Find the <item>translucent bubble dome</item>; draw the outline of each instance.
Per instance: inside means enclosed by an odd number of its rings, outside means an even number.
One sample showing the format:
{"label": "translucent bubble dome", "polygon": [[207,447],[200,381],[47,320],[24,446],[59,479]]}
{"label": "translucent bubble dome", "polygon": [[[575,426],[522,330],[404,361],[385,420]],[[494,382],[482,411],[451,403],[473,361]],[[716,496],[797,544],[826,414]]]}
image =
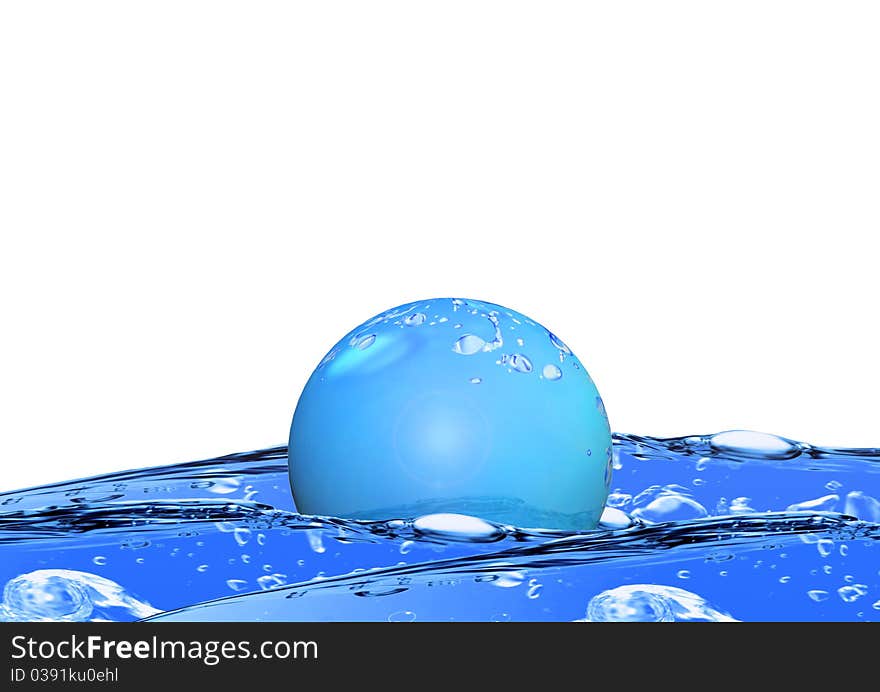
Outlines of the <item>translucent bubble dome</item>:
{"label": "translucent bubble dome", "polygon": [[611,474],[611,436],[604,405],[587,371],[563,341],[541,325],[516,311],[482,301],[442,298],[411,303],[384,312],[351,331],[331,349],[312,374],[298,402],[290,432],[289,453],[290,478],[296,507],[301,513],[365,519],[416,517],[433,513],[458,513],[525,527],[588,529],[596,526],[604,506]]}

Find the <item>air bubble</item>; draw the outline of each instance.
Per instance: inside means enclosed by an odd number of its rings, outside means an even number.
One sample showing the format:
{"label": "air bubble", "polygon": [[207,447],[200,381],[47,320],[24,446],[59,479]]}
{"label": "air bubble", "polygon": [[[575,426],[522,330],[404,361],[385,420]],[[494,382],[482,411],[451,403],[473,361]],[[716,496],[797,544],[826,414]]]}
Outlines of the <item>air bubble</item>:
{"label": "air bubble", "polygon": [[376,339],[376,334],[371,334],[366,336],[362,337],[356,342],[355,347],[359,350],[363,351],[372,346]]}
{"label": "air bubble", "polygon": [[417,326],[421,325],[425,322],[427,318],[424,313],[415,313],[403,319],[406,326]]}
{"label": "air bubble", "polygon": [[732,430],[715,434],[709,440],[710,447],[717,452],[735,456],[750,458],[783,459],[792,459],[800,454],[800,447],[794,442],[772,434],[745,430]]}
{"label": "air bubble", "polygon": [[528,373],[532,371],[533,367],[531,361],[525,356],[521,354],[515,354],[510,357],[509,366],[515,371],[521,373]]}
{"label": "air bubble", "polygon": [[553,364],[548,364],[543,367],[542,374],[544,378],[548,380],[553,381],[559,380],[562,376],[562,372],[560,368]]}
{"label": "air bubble", "polygon": [[478,353],[486,346],[486,342],[481,338],[472,334],[465,334],[456,341],[453,347],[453,352],[463,355],[472,355]]}

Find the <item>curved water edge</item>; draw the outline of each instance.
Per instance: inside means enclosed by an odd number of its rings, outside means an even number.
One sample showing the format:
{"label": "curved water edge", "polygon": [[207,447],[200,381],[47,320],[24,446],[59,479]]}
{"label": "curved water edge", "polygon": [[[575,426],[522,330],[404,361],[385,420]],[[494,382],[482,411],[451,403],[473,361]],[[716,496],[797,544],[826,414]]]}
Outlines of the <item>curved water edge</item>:
{"label": "curved water edge", "polygon": [[499,510],[496,498],[472,498],[464,517],[458,505],[424,516],[417,506],[401,509],[399,520],[376,521],[304,516],[296,513],[290,497],[285,446],[165,467],[115,473],[0,495],[0,583],[7,583],[0,620],[87,620],[176,619],[305,620],[350,619],[569,620],[880,619],[880,583],[875,552],[880,524],[880,450],[823,448],[761,433],[731,431],[717,434],[662,439],[615,433],[612,489],[599,529],[585,532],[527,529],[479,519],[481,506]]}

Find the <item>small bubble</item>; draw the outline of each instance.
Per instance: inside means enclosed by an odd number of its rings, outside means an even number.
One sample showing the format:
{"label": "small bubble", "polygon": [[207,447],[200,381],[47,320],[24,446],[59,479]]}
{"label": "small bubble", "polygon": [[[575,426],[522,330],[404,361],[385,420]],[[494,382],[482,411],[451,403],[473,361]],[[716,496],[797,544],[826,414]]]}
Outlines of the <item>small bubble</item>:
{"label": "small bubble", "polygon": [[847,583],[851,583],[854,581],[854,577],[851,575],[845,575],[844,577],[844,581]]}
{"label": "small bubble", "polygon": [[263,575],[257,578],[257,582],[261,589],[262,590],[268,590],[287,584],[286,575],[277,573],[269,575]]}
{"label": "small bubble", "polygon": [[817,549],[819,553],[822,557],[826,557],[830,555],[833,547],[833,541],[830,539],[821,539],[817,541]]}
{"label": "small bubble", "polygon": [[707,457],[701,457],[697,462],[695,466],[695,470],[700,472],[706,469],[709,464],[710,459]]}
{"label": "small bubble", "polygon": [[842,557],[846,557],[848,553],[849,549],[847,545],[842,543],[839,547],[839,552]]}
{"label": "small bubble", "polygon": [[389,615],[387,619],[388,622],[415,622],[417,615],[412,611],[405,610],[401,611],[397,611]]}
{"label": "small bubble", "polygon": [[843,487],[843,484],[835,480],[832,480],[826,483],[824,487],[829,490],[834,491],[838,490]]}
{"label": "small bubble", "polygon": [[237,491],[240,485],[240,479],[233,477],[221,477],[213,480],[213,485],[209,487],[210,492],[218,494],[229,494]]}
{"label": "small bubble", "polygon": [[692,484],[695,486],[701,486],[705,484],[705,481],[701,478],[697,478],[693,479]]}
{"label": "small bubble", "polygon": [[723,570],[719,572],[719,576],[724,577],[728,576],[728,571],[724,570]]}
{"label": "small bubble", "polygon": [[822,567],[823,571],[826,575],[830,575],[832,572],[832,566],[827,564]]}
{"label": "small bubble", "polygon": [[248,564],[249,564],[251,560],[251,556],[248,554],[241,554],[240,558],[243,563]]}
{"label": "small bubble", "polygon": [[269,573],[271,573],[273,569],[272,565],[267,563],[262,566],[263,571]]}
{"label": "small bubble", "polygon": [[838,594],[843,601],[847,603],[851,603],[854,602],[869,592],[866,584],[854,584],[841,587],[837,590]]}
{"label": "small bubble", "polygon": [[499,572],[496,579],[492,581],[492,585],[504,588],[513,588],[521,585],[525,579],[524,573],[519,571]]}
{"label": "small bubble", "polygon": [[527,591],[527,597],[530,599],[536,599],[540,597],[541,590],[543,589],[543,585],[535,579],[531,579],[529,582],[529,587]]}
{"label": "small bubble", "polygon": [[372,346],[376,339],[376,334],[371,334],[366,336],[362,337],[356,342],[355,347],[359,350],[363,351]]}
{"label": "small bubble", "polygon": [[234,591],[239,592],[243,590],[246,587],[247,583],[245,580],[237,579],[230,579],[225,582],[229,588]]}
{"label": "small bubble", "polygon": [[417,326],[421,325],[425,322],[427,318],[424,313],[416,313],[409,316],[404,319],[404,324],[408,326]]}
{"label": "small bubble", "polygon": [[305,560],[301,559],[299,559],[296,564],[301,567],[305,565]]}
{"label": "small bubble", "polygon": [[404,555],[409,553],[412,549],[415,544],[415,542],[411,540],[406,540],[400,545],[399,552]]}
{"label": "small bubble", "polygon": [[198,572],[203,573],[207,571],[209,567],[207,564],[201,564],[196,568]]}
{"label": "small bubble", "polygon": [[784,584],[788,583],[791,579],[791,577],[789,576],[783,576],[779,578],[779,582],[783,584]]}
{"label": "small bubble", "polygon": [[107,564],[107,558],[103,556],[96,556],[91,560],[94,564],[99,566],[103,566]]}
{"label": "small bubble", "polygon": [[521,354],[515,354],[510,357],[509,363],[512,369],[520,373],[528,373],[532,371],[532,363],[527,357]]}
{"label": "small bubble", "polygon": [[677,577],[680,579],[689,579],[691,575],[691,571],[684,569],[677,571]]}
{"label": "small bubble", "polygon": [[266,538],[265,534],[261,533],[260,532],[257,536],[257,541],[258,545],[263,546],[265,545]]}
{"label": "small bubble", "polygon": [[236,542],[240,546],[244,546],[250,540],[251,534],[250,529],[242,527],[236,527],[233,532],[233,536]]}
{"label": "small bubble", "polygon": [[482,378],[478,377],[474,377],[470,378],[469,382],[473,384],[479,384],[482,382]]}
{"label": "small bubble", "polygon": [[306,533],[310,548],[316,553],[324,553],[326,549],[323,543],[321,532],[316,530],[307,530]]}
{"label": "small bubble", "polygon": [[876,610],[880,610],[880,600],[879,600],[872,604],[872,608]]}
{"label": "small bubble", "polygon": [[145,561],[144,558],[136,558],[135,562],[138,564],[144,564]]}
{"label": "small bubble", "polygon": [[606,503],[606,505],[616,508],[620,508],[626,506],[632,501],[632,496],[629,494],[616,491],[609,494]]}
{"label": "small bubble", "polygon": [[463,355],[472,355],[481,351],[486,344],[486,342],[481,338],[475,335],[469,334],[465,334],[456,341],[453,347],[453,352]]}
{"label": "small bubble", "polygon": [[[497,613],[491,616],[491,622],[508,622],[511,620],[511,616],[507,613]],[[880,604],[880,601],[877,602]]]}
{"label": "small bubble", "polygon": [[560,368],[554,364],[548,364],[543,367],[542,373],[544,378],[548,380],[553,381],[559,380],[562,376],[562,372]]}
{"label": "small bubble", "polygon": [[820,602],[824,601],[828,599],[830,594],[824,590],[811,590],[806,593],[812,600],[816,602]]}
{"label": "small bubble", "polygon": [[521,338],[517,338],[516,342],[518,346],[523,347],[524,345],[524,340]]}

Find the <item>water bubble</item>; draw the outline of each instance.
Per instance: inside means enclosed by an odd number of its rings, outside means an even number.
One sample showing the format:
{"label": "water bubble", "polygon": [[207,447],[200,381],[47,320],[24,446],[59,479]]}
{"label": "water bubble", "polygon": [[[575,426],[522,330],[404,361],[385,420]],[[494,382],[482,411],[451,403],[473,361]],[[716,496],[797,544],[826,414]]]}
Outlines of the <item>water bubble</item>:
{"label": "water bubble", "polygon": [[671,491],[663,491],[648,504],[633,511],[634,516],[648,523],[677,522],[705,517],[709,514],[704,507],[697,501],[680,493]]}
{"label": "water bubble", "polygon": [[789,582],[792,578],[789,576],[783,576],[779,578],[779,583],[785,584]]}
{"label": "water bubble", "polygon": [[728,571],[724,570],[723,570],[719,572],[719,576],[724,577],[728,576]]}
{"label": "water bubble", "polygon": [[847,494],[845,504],[844,513],[848,515],[864,521],[875,523],[880,523],[880,501],[860,491],[854,491]]}
{"label": "water bubble", "polygon": [[680,579],[688,579],[691,577],[691,573],[689,570],[683,569],[678,571],[676,576]]}
{"label": "water bubble", "polygon": [[481,338],[472,334],[465,334],[456,341],[453,347],[453,352],[463,355],[472,355],[482,351],[486,344],[486,342]]}
{"label": "water bubble", "polygon": [[424,313],[415,313],[403,319],[406,326],[417,326],[421,325],[425,322],[427,318]]}
{"label": "water bubble", "polygon": [[834,543],[831,539],[824,538],[819,540],[818,540],[816,544],[819,554],[823,557],[829,556],[832,550]]}
{"label": "water bubble", "polygon": [[710,447],[716,452],[738,457],[776,459],[791,459],[798,456],[801,451],[797,444],[784,438],[771,434],[745,430],[732,430],[715,434],[709,440]]}
{"label": "water bubble", "polygon": [[731,502],[728,510],[730,514],[738,515],[752,513],[757,511],[750,506],[751,498],[742,496],[744,497],[740,497],[734,498]]}
{"label": "water bubble", "polygon": [[301,567],[305,565],[305,560],[301,559],[299,559],[296,564]]}
{"label": "water bubble", "polygon": [[823,571],[826,575],[830,575],[832,573],[833,569],[831,565],[825,564],[827,565],[823,565],[822,569]]}
{"label": "water bubble", "polygon": [[725,613],[718,611],[697,594],[675,587],[651,584],[635,584],[622,586],[602,592],[592,598],[587,607],[586,620],[596,622],[662,622],[685,621],[721,621],[732,622],[736,620]]}
{"label": "water bubble", "polygon": [[376,339],[376,334],[372,334],[359,338],[355,344],[355,348],[362,351],[372,346]]}
{"label": "water bubble", "polygon": [[854,581],[854,577],[851,575],[845,575],[844,578],[844,582],[848,583],[852,583]]}
{"label": "water bubble", "polygon": [[872,604],[872,608],[876,610],[880,610],[880,600],[879,600]]}
{"label": "water bubble", "polygon": [[710,460],[708,457],[702,457],[696,462],[695,466],[695,470],[701,472],[705,470],[708,467]]}
{"label": "water bubble", "polygon": [[264,546],[265,544],[266,538],[265,534],[261,533],[260,532],[257,536],[257,542],[259,546]]}
{"label": "water bubble", "polygon": [[415,544],[415,542],[411,540],[407,540],[400,544],[399,552],[404,555],[409,553],[412,549]]}
{"label": "water bubble", "polygon": [[511,571],[507,572],[500,572],[495,575],[497,578],[492,581],[492,585],[503,588],[513,588],[521,585],[525,579],[525,574],[520,571]]}
{"label": "water bubble", "polygon": [[498,540],[505,535],[505,531],[499,526],[473,516],[451,513],[436,513],[422,516],[413,521],[413,527],[416,532],[426,537],[459,542],[490,542]]}
{"label": "water bubble", "polygon": [[628,528],[634,523],[628,514],[617,508],[606,506],[601,516],[598,527],[613,530],[618,530]]}
{"label": "water bubble", "polygon": [[558,380],[562,377],[562,373],[561,369],[557,366],[553,364],[548,364],[543,367],[542,372],[543,377],[548,380],[553,381]]}
{"label": "water bubble", "polygon": [[229,579],[225,582],[229,588],[234,591],[239,592],[245,589],[248,583],[244,580],[238,579]]}
{"label": "water bubble", "polygon": [[836,491],[843,487],[843,484],[835,480],[831,480],[825,484],[825,488],[831,491]]}
{"label": "water bubble", "polygon": [[251,533],[250,529],[242,527],[236,527],[233,532],[234,539],[239,546],[243,546],[250,541]]}
{"label": "water bubble", "polygon": [[414,622],[417,617],[413,611],[407,610],[397,611],[389,615],[387,619],[388,622]]}
{"label": "water bubble", "polygon": [[[517,338],[516,342],[518,346],[523,347],[524,345],[524,340],[521,338]],[[513,327],[510,328],[513,329]]]}
{"label": "water bubble", "polygon": [[868,593],[868,587],[864,584],[853,584],[840,587],[837,591],[842,600],[847,603],[852,603]]}
{"label": "water bubble", "polygon": [[533,367],[531,361],[525,356],[521,354],[513,354],[510,358],[509,364],[514,371],[521,373],[528,373],[532,371]]}
{"label": "water bubble", "polygon": [[535,579],[529,579],[529,587],[527,591],[527,597],[533,600],[539,598],[542,590],[544,586]]}
{"label": "water bubble", "polygon": [[549,337],[550,341],[555,348],[559,351],[560,362],[563,362],[566,355],[572,355],[572,352],[566,344],[559,339],[556,335],[551,332],[548,332]]}
{"label": "water bubble", "polygon": [[144,558],[136,558],[135,562],[137,563],[135,564],[144,564],[145,560]]}
{"label": "water bubble", "polygon": [[288,583],[287,582],[286,575],[278,573],[263,575],[257,578],[257,582],[261,589],[262,590],[267,590],[280,587]]}
{"label": "water bubble", "polygon": [[833,512],[841,498],[836,494],[831,494],[822,497],[789,505],[786,510],[792,512],[801,511],[820,511]]}
{"label": "water bubble", "polygon": [[242,554],[240,557],[241,561],[245,564],[249,564],[251,560],[251,556],[248,554]]}
{"label": "water bubble", "polygon": [[238,490],[240,486],[240,480],[235,477],[221,477],[213,479],[213,485],[210,486],[209,491],[218,494],[230,494]]}
{"label": "water bubble", "polygon": [[470,378],[469,382],[473,384],[478,384],[482,382],[482,378],[478,377],[474,377]]}
{"label": "water bubble", "polygon": [[812,600],[816,602],[820,602],[824,601],[828,599],[830,595],[827,591],[823,590],[815,589],[814,590],[810,590],[806,593]]}
{"label": "water bubble", "polygon": [[99,556],[101,555],[93,557],[92,562],[96,565],[101,566],[105,566],[107,563],[107,558],[104,556]]}
{"label": "water bubble", "polygon": [[326,549],[323,544],[322,533],[316,530],[308,530],[305,532],[310,547],[314,552],[319,554],[324,553]]}
{"label": "water bubble", "polygon": [[[492,622],[508,622],[511,620],[511,616],[507,613],[499,613],[493,614],[490,618]],[[877,603],[880,604],[880,602]]]}
{"label": "water bubble", "polygon": [[839,552],[842,557],[846,557],[849,551],[849,547],[845,544],[841,544],[839,547]]}
{"label": "water bubble", "polygon": [[701,486],[705,484],[705,481],[701,478],[696,478],[692,480],[692,484],[695,486]]}
{"label": "water bubble", "polygon": [[198,572],[203,573],[207,571],[209,567],[209,565],[205,564],[201,564],[196,568]]}

